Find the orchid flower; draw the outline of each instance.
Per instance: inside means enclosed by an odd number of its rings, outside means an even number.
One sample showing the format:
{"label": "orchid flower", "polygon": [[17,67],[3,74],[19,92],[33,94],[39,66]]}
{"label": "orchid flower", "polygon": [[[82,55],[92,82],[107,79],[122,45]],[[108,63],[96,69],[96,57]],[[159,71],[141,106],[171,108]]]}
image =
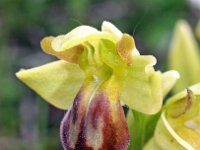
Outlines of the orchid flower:
{"label": "orchid flower", "polygon": [[183,149],[191,150],[195,150],[200,149],[200,83],[197,84],[192,86],[168,99],[166,104],[163,109],[161,116],[157,124],[157,126],[155,130],[154,136],[148,143],[145,147],[144,150],[163,150],[167,149],[174,150],[185,150]]}
{"label": "orchid flower", "polygon": [[76,28],[64,35],[60,35],[55,37],[51,36],[42,39],[41,44],[42,49],[47,53],[58,57],[60,60],[38,67],[30,69],[22,69],[16,74],[19,79],[35,91],[48,102],[56,107],[64,110],[68,110],[61,123],[60,134],[62,145],[65,150],[85,149],[102,150],[126,150],[129,143],[130,137],[128,127],[122,107],[121,103],[125,104],[130,108],[145,114],[155,114],[161,109],[163,96],[169,91],[173,83],[165,79],[169,79],[159,71],[155,71],[153,67],[156,63],[155,57],[148,55],[141,55],[136,48],[133,37],[125,33],[124,34],[112,24],[105,21],[102,25],[101,31],[89,26],[83,25]]}

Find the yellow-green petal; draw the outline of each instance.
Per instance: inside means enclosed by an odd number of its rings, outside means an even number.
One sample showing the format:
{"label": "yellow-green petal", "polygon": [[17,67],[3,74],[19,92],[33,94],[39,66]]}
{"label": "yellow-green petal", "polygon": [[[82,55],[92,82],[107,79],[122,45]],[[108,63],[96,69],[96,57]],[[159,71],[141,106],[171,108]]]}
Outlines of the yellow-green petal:
{"label": "yellow-green petal", "polygon": [[18,78],[32,89],[48,102],[55,106],[56,107],[62,109],[68,109],[72,103],[78,91],[79,90],[84,79],[84,74],[77,64],[71,64],[61,60],[60,61],[56,61],[39,67],[35,67],[35,68],[25,70],[23,69],[19,71],[16,75]]}
{"label": "yellow-green petal", "polygon": [[100,39],[106,39],[111,41],[115,43],[118,41],[118,38],[115,36],[109,33],[105,32],[101,32],[96,29],[89,26],[82,25],[74,29],[65,35],[60,35],[55,38],[52,42],[52,48],[56,51],[65,51],[70,49],[74,47],[82,44],[85,42],[90,42],[91,40]]}
{"label": "yellow-green petal", "polygon": [[52,36],[48,36],[50,37],[46,37],[42,39],[41,43],[41,47],[45,53],[46,52],[48,54],[53,55],[63,60],[67,61],[71,63],[78,63],[80,54],[82,53],[84,49],[83,46],[79,45],[72,48],[67,51],[62,51],[60,52],[54,51],[51,45],[52,41],[56,38]]}
{"label": "yellow-green petal", "polygon": [[[123,34],[118,28],[111,23],[107,21],[104,21],[102,24],[101,30],[104,32],[106,32],[110,33],[118,39],[118,41],[122,38]],[[132,55],[139,55],[139,51],[137,50],[135,46],[134,45],[134,49],[132,51]]]}
{"label": "yellow-green petal", "polygon": [[173,70],[165,72],[162,74],[162,83],[163,97],[164,98],[167,94],[173,87],[179,78],[180,76],[178,72]]}
{"label": "yellow-green petal", "polygon": [[174,91],[175,93],[180,91],[187,87],[200,81],[200,61],[197,42],[196,42],[192,32],[191,29],[186,21],[182,20],[180,20],[176,25],[172,42],[169,55],[169,68],[175,70],[176,70],[180,73],[181,77],[180,78],[175,86]]}
{"label": "yellow-green petal", "polygon": [[156,64],[156,59],[152,56],[134,56],[132,60],[132,64],[128,69],[128,73],[126,79],[125,77],[125,82],[123,90],[121,96],[122,101],[132,109],[133,109],[146,114],[152,114],[156,113],[160,110],[162,103],[162,96],[163,98],[162,91],[162,77],[160,72],[155,72],[152,66]]}
{"label": "yellow-green petal", "polygon": [[122,38],[121,38],[117,44],[117,45],[116,49],[118,54],[126,64],[131,65],[132,61],[132,52],[135,48],[135,42],[132,36],[131,36],[127,34],[123,34]]}

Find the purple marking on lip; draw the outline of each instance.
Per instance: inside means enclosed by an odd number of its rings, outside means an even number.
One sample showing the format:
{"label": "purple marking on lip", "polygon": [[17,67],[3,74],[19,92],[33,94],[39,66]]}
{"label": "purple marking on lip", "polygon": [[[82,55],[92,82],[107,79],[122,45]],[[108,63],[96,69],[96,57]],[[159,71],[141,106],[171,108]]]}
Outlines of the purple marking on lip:
{"label": "purple marking on lip", "polygon": [[[82,96],[80,91],[77,95],[71,108],[65,116],[61,124],[61,139],[63,146],[65,150],[93,150],[95,146],[90,144],[87,138],[88,138],[86,133],[92,131],[89,129],[93,128],[92,132],[93,131],[99,133],[97,134],[102,134],[103,139],[95,139],[97,143],[101,142],[98,150],[126,150],[130,138],[128,128],[123,110],[118,100],[114,101],[113,100],[109,100],[106,94],[102,92],[96,94],[92,100],[87,108],[80,108],[84,105],[81,104]],[[79,118],[80,120],[79,128],[76,135],[77,141],[74,141],[75,144],[71,148],[69,145],[69,136],[70,132],[69,131],[70,127],[75,125],[77,122]],[[101,128],[97,121],[102,118],[103,128]],[[117,118],[113,118],[112,114],[116,114]],[[86,115],[86,111],[88,112]]]}
{"label": "purple marking on lip", "polygon": [[[79,124],[80,129],[81,129],[84,123],[85,113],[86,110],[84,108],[80,108],[81,105],[80,104],[83,97],[83,94],[81,89],[75,98],[75,99],[72,106],[65,115],[61,123],[60,132],[61,141],[65,150],[72,150],[74,149],[70,147],[69,140],[69,136],[70,132],[69,131],[71,126],[75,126],[78,120],[79,117],[80,119],[80,126]],[[80,131],[74,131],[79,133],[77,135],[81,134],[80,133]],[[79,137],[76,138],[79,139]],[[81,110],[81,114],[80,112]],[[76,141],[75,143],[77,143]],[[75,148],[75,145],[74,146]]]}

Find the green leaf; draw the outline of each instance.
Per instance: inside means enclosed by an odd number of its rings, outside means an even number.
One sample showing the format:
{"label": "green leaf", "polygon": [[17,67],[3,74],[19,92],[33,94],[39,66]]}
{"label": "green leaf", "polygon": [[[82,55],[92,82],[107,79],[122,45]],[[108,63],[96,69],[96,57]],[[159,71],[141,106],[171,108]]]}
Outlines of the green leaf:
{"label": "green leaf", "polygon": [[72,103],[81,86],[84,79],[84,74],[77,64],[71,64],[61,60],[60,61],[56,61],[42,66],[26,70],[23,69],[19,71],[16,75],[19,79],[27,85],[42,97],[48,102],[57,107],[61,109],[68,109]]}

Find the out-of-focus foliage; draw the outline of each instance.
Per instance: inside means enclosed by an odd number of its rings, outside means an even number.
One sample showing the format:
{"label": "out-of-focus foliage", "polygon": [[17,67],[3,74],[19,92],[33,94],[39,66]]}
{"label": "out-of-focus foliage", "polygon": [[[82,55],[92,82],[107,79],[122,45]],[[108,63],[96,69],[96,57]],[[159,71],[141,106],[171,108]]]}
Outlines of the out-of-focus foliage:
{"label": "out-of-focus foliage", "polygon": [[199,21],[196,27],[196,34],[199,39],[200,39],[200,21]]}
{"label": "out-of-focus foliage", "polygon": [[[2,137],[9,137],[5,139],[11,139],[21,137],[20,140],[23,139],[23,125],[24,113],[23,101],[35,102],[38,98],[32,92],[25,88],[18,82],[14,76],[15,72],[21,67],[28,68],[40,65],[50,61],[55,58],[44,55],[39,47],[40,40],[47,35],[54,35],[66,33],[73,28],[81,24],[86,24],[100,28],[99,26],[103,20],[108,20],[112,22],[124,32],[134,35],[135,41],[138,49],[140,49],[142,54],[154,54],[158,60],[158,68],[164,71],[166,67],[165,62],[170,39],[173,28],[176,21],[181,18],[187,19],[192,25],[196,25],[198,13],[193,13],[197,11],[191,7],[186,0],[170,0],[166,1],[160,0],[139,0],[135,1],[129,0],[100,0],[56,0],[58,1],[50,0],[0,0],[0,27],[1,31],[0,36],[0,118],[0,143]],[[57,132],[59,127],[59,123],[64,113],[53,108],[45,103],[33,103],[37,109],[29,115],[36,115],[36,127],[40,134],[35,134],[41,138],[39,146],[42,150],[46,149],[51,150],[58,149],[59,142]],[[31,106],[27,105],[27,111],[35,110]]]}
{"label": "out-of-focus foliage", "polygon": [[192,30],[187,22],[183,20],[179,20],[176,25],[169,53],[169,68],[177,70],[180,74],[180,79],[174,88],[174,92],[176,93],[200,81],[199,72],[200,74],[200,58],[199,49],[198,45],[196,41]]}

